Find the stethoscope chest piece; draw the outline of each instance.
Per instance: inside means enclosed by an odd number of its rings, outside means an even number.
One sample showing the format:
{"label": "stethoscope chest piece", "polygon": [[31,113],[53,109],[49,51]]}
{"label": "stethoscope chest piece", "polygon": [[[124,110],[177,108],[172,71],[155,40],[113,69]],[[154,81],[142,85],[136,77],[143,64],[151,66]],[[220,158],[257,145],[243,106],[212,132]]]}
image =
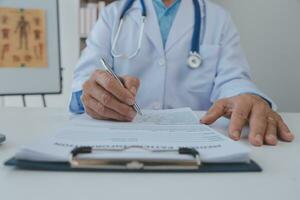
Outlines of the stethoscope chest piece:
{"label": "stethoscope chest piece", "polygon": [[190,68],[192,69],[196,69],[200,67],[203,61],[201,55],[197,52],[191,52],[188,58],[188,59],[187,63]]}

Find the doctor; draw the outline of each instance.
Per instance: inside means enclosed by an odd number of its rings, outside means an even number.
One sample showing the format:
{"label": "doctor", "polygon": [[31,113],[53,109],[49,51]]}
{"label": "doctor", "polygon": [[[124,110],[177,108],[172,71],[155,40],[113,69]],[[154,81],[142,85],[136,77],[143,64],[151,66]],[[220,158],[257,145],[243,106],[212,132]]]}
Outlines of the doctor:
{"label": "doctor", "polygon": [[[250,124],[249,142],[257,147],[264,144],[273,145],[277,144],[278,139],[290,142],[294,137],[280,116],[274,110],[275,106],[271,99],[257,89],[251,80],[249,73],[249,67],[241,48],[239,35],[229,14],[219,6],[207,0],[121,0],[111,4],[102,11],[100,19],[92,30],[87,41],[87,47],[84,51],[74,72],[72,99],[70,105],[70,110],[75,113],[86,113],[96,119],[107,119],[123,121],[130,121],[137,115],[132,106],[136,101],[142,108],[155,109],[168,109],[182,107],[190,107],[195,110],[209,110],[200,121],[205,124],[210,124],[223,116],[230,118],[229,135],[234,140],[240,139],[242,129],[246,124]],[[123,79],[126,89],[122,88],[114,78],[101,67],[100,59],[101,57],[111,64],[115,73]]]}

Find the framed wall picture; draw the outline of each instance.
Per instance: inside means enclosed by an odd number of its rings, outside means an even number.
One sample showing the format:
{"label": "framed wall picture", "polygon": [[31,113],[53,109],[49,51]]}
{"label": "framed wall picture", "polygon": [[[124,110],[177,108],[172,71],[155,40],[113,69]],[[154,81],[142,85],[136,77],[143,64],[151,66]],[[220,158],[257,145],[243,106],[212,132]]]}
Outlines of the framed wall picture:
{"label": "framed wall picture", "polygon": [[0,95],[41,94],[56,94],[61,93],[62,88],[61,77],[60,50],[59,24],[58,7],[58,0],[28,0],[24,1],[16,0],[1,0],[0,3]]}

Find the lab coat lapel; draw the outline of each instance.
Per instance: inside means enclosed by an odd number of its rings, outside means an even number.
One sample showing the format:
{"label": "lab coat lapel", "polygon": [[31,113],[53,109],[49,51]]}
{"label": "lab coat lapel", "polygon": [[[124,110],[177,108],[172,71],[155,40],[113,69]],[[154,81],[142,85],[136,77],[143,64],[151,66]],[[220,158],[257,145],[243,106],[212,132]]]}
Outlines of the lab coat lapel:
{"label": "lab coat lapel", "polygon": [[[160,54],[164,54],[164,49],[161,34],[156,12],[153,5],[152,0],[145,0],[145,3],[147,11],[147,15],[145,25],[144,33],[151,41],[154,45],[156,49]],[[129,14],[132,18],[139,26],[140,28],[141,20],[141,10],[140,1],[136,1],[133,6],[132,9]],[[135,8],[140,8],[138,9]]]}
{"label": "lab coat lapel", "polygon": [[180,38],[184,37],[184,36],[187,32],[193,28],[194,22],[194,5],[192,0],[182,0],[179,7],[175,18],[172,25],[166,44],[165,51],[168,52],[176,43]]}

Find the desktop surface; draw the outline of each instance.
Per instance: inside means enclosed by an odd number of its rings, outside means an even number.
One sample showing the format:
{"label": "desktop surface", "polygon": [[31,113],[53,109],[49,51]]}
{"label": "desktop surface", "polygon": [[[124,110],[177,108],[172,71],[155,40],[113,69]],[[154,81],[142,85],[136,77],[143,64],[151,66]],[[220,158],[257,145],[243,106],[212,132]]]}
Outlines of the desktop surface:
{"label": "desktop surface", "polygon": [[[280,199],[298,200],[300,196],[300,161],[299,157],[300,143],[297,135],[300,131],[300,114],[293,114],[287,113],[281,114],[296,135],[294,143],[280,143],[276,146],[252,147],[251,158],[258,162],[263,169],[262,173],[143,173],[99,173],[89,172],[77,173],[33,171],[17,170],[4,166],[3,162],[13,156],[19,147],[32,141],[50,134],[56,129],[68,122],[69,114],[65,109],[53,108],[42,109],[38,108],[0,108],[0,132],[6,134],[7,141],[0,145],[0,177],[1,199],[41,199],[45,200],[56,199],[93,199],[97,198],[106,199],[174,199],[198,199],[202,198],[209,199],[241,199],[245,200],[262,199],[282,200]],[[217,121],[213,127],[226,134],[227,119]],[[244,138],[241,142],[248,145],[248,141]],[[199,116],[204,113],[198,112]]]}

